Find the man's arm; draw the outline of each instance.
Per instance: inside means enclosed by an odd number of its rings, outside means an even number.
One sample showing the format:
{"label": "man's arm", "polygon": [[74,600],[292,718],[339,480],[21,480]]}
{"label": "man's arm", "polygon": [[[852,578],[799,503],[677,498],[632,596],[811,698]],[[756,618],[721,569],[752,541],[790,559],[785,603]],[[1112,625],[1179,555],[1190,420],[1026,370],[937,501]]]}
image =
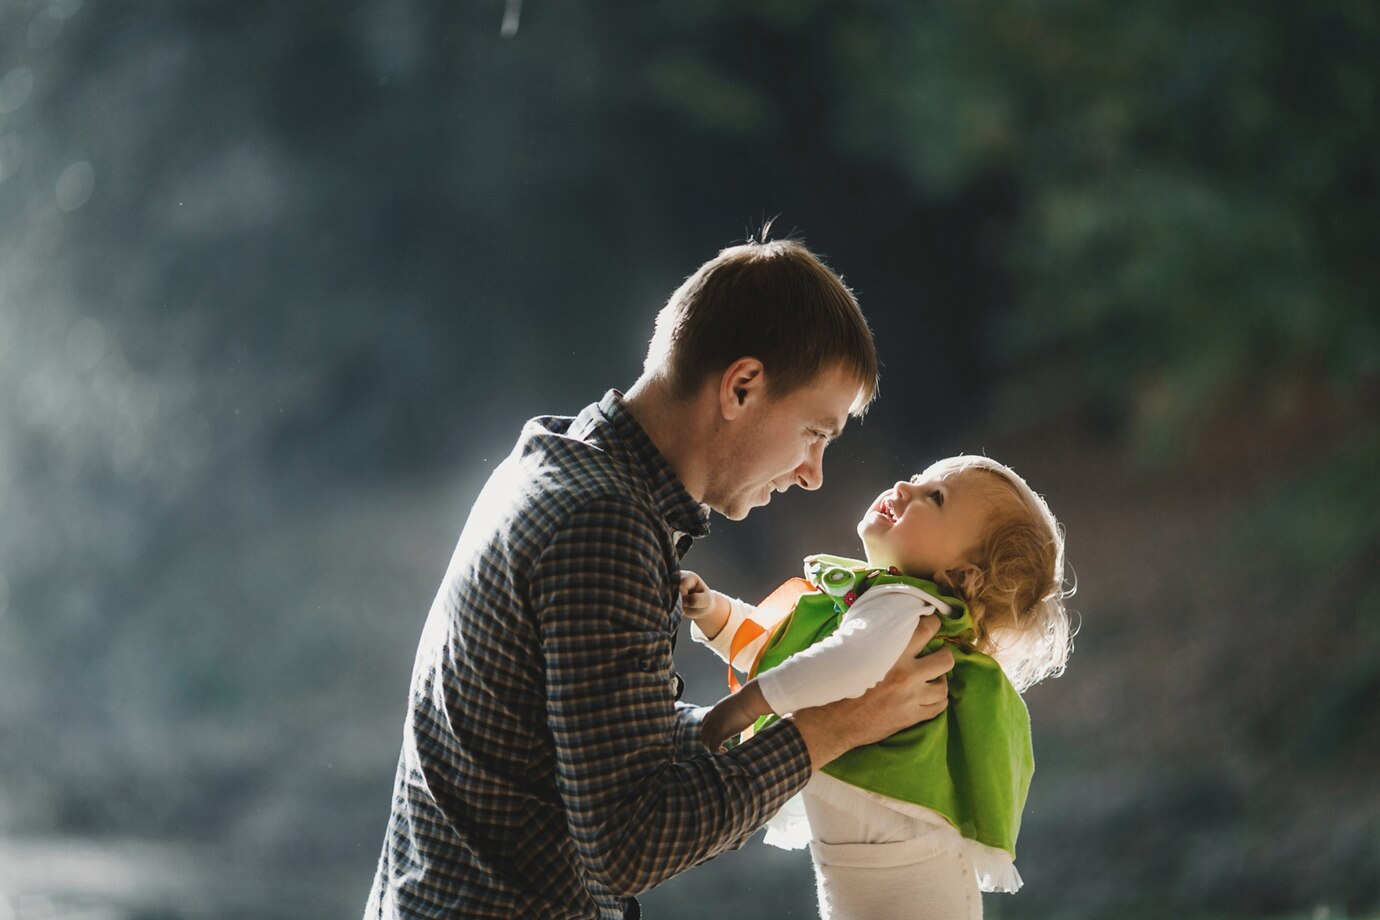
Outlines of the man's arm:
{"label": "man's arm", "polygon": [[703,720],[711,708],[678,701],[675,705],[675,727],[673,735],[673,749],[677,758],[682,760],[691,758],[705,751],[703,736]]}
{"label": "man's arm", "polygon": [[635,894],[726,849],[739,846],[809,779],[810,749],[794,724],[783,723],[730,753],[684,758],[676,743],[694,716],[677,714],[673,699],[671,645],[667,624],[671,589],[656,524],[628,498],[612,497],[593,501],[571,515],[535,564],[529,591],[546,658],[547,721],[556,745],[555,777],[575,844],[589,871],[619,895]]}

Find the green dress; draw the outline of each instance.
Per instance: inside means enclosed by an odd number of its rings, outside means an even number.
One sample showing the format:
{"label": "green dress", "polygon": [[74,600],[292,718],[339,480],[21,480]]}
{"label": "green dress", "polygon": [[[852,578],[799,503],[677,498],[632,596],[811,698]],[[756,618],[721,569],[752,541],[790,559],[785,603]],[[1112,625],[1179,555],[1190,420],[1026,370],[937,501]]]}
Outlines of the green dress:
{"label": "green dress", "polygon": [[[859,789],[934,811],[971,841],[1014,860],[1015,844],[1033,767],[1029,717],[1024,702],[995,660],[971,647],[975,634],[970,611],[961,599],[945,595],[934,583],[869,566],[857,560],[823,555],[807,558],[805,576],[815,590],[801,595],[787,617],[774,629],[753,670],[754,675],[777,666],[792,655],[835,633],[850,603],[875,585],[899,583],[914,586],[950,605],[950,614],[941,615],[941,629],[924,650],[929,653],[947,642],[956,660],[948,681],[950,704],[938,717],[911,727],[880,742],[849,751],[823,768],[824,773]],[[777,718],[770,715],[758,721],[757,730]]]}

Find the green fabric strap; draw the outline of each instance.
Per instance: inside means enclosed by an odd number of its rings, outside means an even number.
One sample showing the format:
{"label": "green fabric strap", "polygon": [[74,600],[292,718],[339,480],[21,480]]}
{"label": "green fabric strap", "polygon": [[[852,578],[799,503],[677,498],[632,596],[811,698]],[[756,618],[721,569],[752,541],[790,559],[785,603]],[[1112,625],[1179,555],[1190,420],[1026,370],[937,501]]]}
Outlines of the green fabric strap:
{"label": "green fabric strap", "polygon": [[[864,591],[879,584],[901,583],[915,586],[953,606],[950,615],[941,616],[941,630],[924,650],[929,653],[947,642],[956,660],[948,682],[950,701],[946,710],[932,720],[915,725],[880,742],[851,750],[823,768],[826,774],[862,789],[928,808],[945,817],[964,836],[1013,855],[1033,767],[1029,715],[1022,699],[993,658],[971,648],[974,632],[971,614],[962,599],[944,595],[935,583],[874,568],[858,560],[822,555],[806,559],[806,578],[820,591],[800,596],[791,613],[773,633],[754,673],[763,672],[828,636],[839,627],[844,610]],[[769,716],[757,721],[758,730],[777,718]]]}

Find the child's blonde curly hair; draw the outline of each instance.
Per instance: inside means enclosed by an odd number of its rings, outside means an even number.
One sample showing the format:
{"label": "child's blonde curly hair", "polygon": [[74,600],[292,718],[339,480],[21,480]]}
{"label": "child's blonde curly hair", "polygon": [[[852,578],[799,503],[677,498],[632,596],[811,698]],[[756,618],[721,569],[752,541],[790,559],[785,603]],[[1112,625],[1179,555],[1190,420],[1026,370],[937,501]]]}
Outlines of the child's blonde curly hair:
{"label": "child's blonde curly hair", "polygon": [[978,649],[996,659],[1019,692],[1048,677],[1057,676],[1064,670],[1071,647],[1070,618],[1064,602],[1074,591],[1065,584],[1064,531],[1043,499],[1010,468],[983,456],[963,455],[935,462],[924,472],[923,479],[961,477],[981,486],[991,511],[973,561],[978,570],[958,584],[943,586],[968,602],[976,629]]}

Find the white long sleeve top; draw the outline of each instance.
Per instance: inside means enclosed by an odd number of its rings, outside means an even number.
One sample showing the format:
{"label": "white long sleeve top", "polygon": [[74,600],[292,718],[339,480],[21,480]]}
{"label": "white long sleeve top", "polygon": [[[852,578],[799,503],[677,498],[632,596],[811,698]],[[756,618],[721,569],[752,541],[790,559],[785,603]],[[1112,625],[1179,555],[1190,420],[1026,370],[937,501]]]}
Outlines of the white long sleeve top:
{"label": "white long sleeve top", "polygon": [[[779,716],[842,699],[858,697],[880,681],[901,656],[922,616],[949,612],[950,605],[914,586],[903,584],[882,584],[867,590],[844,614],[837,632],[756,677],[764,699]],[[755,607],[733,597],[730,615],[723,628],[710,640],[695,623],[692,627],[692,638],[729,660],[732,638],[744,621],[758,612]],[[740,651],[730,664],[739,672],[746,672],[767,640],[774,623],[761,622],[768,631]]]}

